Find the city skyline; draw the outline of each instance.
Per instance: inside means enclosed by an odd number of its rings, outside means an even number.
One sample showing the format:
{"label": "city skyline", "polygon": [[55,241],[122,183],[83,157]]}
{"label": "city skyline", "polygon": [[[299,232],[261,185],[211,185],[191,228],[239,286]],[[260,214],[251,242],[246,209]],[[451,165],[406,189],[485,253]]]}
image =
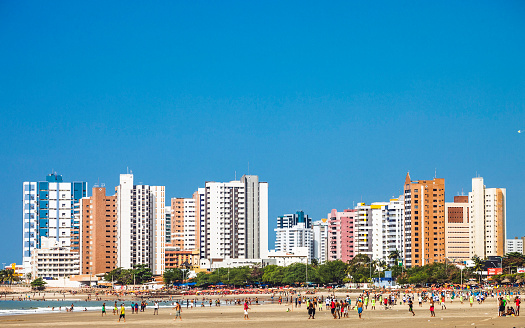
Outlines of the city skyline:
{"label": "city skyline", "polygon": [[[525,138],[521,131],[525,124],[525,39],[524,2],[512,1],[501,3],[467,1],[460,3],[348,3],[308,4],[293,1],[285,3],[243,4],[231,2],[204,5],[162,2],[146,6],[136,3],[2,3],[0,41],[10,49],[1,53],[0,104],[3,116],[0,132],[2,187],[0,191],[0,262],[21,264],[23,181],[42,181],[54,170],[68,181],[87,181],[88,196],[95,182],[104,183],[109,196],[128,166],[134,172],[137,183],[166,187],[166,200],[176,197],[188,198],[207,181],[231,181],[245,174],[255,174],[268,183],[268,231],[273,232],[277,216],[302,210],[315,221],[325,217],[333,208],[340,212],[359,203],[385,202],[402,194],[406,174],[420,180],[445,179],[445,202],[462,192],[468,196],[472,178],[482,176],[487,186],[507,189],[507,238],[525,236],[521,203],[525,196]],[[268,245],[274,244],[272,233]]]}

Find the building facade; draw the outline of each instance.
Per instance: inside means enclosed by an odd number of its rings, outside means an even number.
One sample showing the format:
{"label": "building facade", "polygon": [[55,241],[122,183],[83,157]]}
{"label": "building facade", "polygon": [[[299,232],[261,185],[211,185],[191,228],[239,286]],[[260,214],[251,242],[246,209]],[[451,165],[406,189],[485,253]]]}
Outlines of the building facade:
{"label": "building facade", "polygon": [[444,179],[435,178],[432,180],[426,180],[412,181],[409,174],[407,172],[404,188],[404,202],[405,264],[407,266],[422,266],[426,264],[445,261],[445,183]]}
{"label": "building facade", "polygon": [[317,260],[319,264],[324,264],[328,259],[328,219],[322,219],[318,221],[312,222],[312,235],[313,241],[312,240],[313,253],[313,258]]}
{"label": "building facade", "polygon": [[196,200],[193,198],[172,198],[171,203],[173,221],[172,234],[172,245],[175,247],[179,247],[180,250],[191,250],[198,249],[199,244],[197,243],[199,231],[198,229],[200,223],[196,211]]}
{"label": "building facade", "polygon": [[516,237],[513,239],[507,239],[506,244],[506,253],[519,252],[517,253],[525,254],[523,244],[524,246],[525,237],[521,237],[521,238]]}
{"label": "building facade", "polygon": [[199,212],[200,230],[201,259],[206,259],[212,261],[221,261],[228,258],[258,258],[265,257],[268,251],[268,183],[258,181],[258,177],[244,175],[240,181],[222,182],[206,182],[202,199],[194,203]]}
{"label": "building facade", "polygon": [[60,242],[55,239],[57,238],[40,237],[41,248],[33,250],[31,257],[31,269],[32,279],[41,278],[62,278],[80,274],[80,252],[71,250],[71,247],[61,247]]}
{"label": "building facade", "polygon": [[327,215],[327,223],[328,229],[327,236],[328,240],[327,242],[328,248],[327,252],[328,256],[327,261],[341,260],[346,263],[353,258],[357,253],[355,239],[356,241],[355,225],[358,215],[358,210],[347,209],[342,212],[338,212],[335,208],[329,213]]}
{"label": "building facade", "polygon": [[472,179],[472,192],[469,193],[469,198],[470,216],[469,220],[470,224],[470,257],[477,256],[484,259],[490,256],[501,256],[505,255],[506,237],[506,188],[486,188],[482,177],[477,177]]}
{"label": "building facade", "polygon": [[449,202],[445,203],[445,232],[446,254],[446,258],[453,263],[463,263],[466,261],[470,260],[470,238],[469,207],[469,203],[468,196],[455,196],[452,203]]}
{"label": "building facade", "polygon": [[75,219],[75,205],[78,205],[81,198],[87,196],[87,182],[64,182],[62,176],[55,173],[48,175],[45,181],[37,182],[23,182],[23,265],[26,272],[31,272],[31,254],[33,250],[42,248],[41,239],[43,237],[54,239],[59,247],[67,247],[78,253],[80,252],[80,221]]}
{"label": "building facade", "polygon": [[134,185],[133,180],[133,174],[120,174],[120,184],[116,187],[117,193],[117,266],[127,269],[131,268],[135,265],[142,264],[148,265],[154,274],[159,275],[163,273],[165,264],[165,255],[164,251],[165,243],[165,186]]}
{"label": "building facade", "polygon": [[81,254],[80,258],[81,268],[81,274],[90,274],[92,275],[109,272],[116,268],[117,252],[116,207],[116,195],[110,196],[106,196],[106,187],[96,186],[92,188],[92,196],[80,199],[80,217],[81,227],[80,231],[81,245]]}

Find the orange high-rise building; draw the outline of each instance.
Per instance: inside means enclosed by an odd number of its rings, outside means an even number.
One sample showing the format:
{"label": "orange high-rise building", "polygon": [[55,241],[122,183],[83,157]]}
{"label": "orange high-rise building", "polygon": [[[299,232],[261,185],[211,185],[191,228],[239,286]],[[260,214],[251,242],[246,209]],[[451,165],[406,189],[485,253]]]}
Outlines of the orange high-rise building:
{"label": "orange high-rise building", "polygon": [[108,272],[116,268],[116,264],[117,260],[116,255],[117,240],[116,225],[116,195],[112,196],[106,196],[106,191],[105,187],[94,187],[92,190],[92,196],[88,197],[82,198],[80,207],[81,215],[81,274],[96,274]]}
{"label": "orange high-rise building", "polygon": [[405,212],[405,266],[420,266],[431,263],[445,261],[445,183],[444,179],[440,179],[412,181],[409,174],[407,173],[404,190]]}

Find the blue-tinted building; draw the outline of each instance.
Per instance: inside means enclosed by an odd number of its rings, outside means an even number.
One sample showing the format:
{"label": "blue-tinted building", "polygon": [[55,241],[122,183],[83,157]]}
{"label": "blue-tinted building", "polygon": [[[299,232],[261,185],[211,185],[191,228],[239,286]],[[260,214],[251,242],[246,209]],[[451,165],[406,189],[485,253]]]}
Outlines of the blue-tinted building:
{"label": "blue-tinted building", "polygon": [[32,249],[41,249],[41,238],[44,237],[54,239],[59,247],[69,247],[74,251],[80,251],[80,219],[78,214],[79,208],[78,204],[81,198],[87,196],[87,182],[64,182],[61,175],[54,173],[47,176],[46,181],[34,182],[23,182],[23,264],[26,272],[30,272],[31,262],[31,255]]}

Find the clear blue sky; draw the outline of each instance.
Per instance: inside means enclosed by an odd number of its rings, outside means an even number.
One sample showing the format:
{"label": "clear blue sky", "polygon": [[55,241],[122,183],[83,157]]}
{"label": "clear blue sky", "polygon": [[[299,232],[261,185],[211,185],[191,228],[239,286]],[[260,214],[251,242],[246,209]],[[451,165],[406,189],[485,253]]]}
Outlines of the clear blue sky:
{"label": "clear blue sky", "polygon": [[516,133],[525,127],[525,1],[386,1],[296,2],[124,1],[0,1],[0,105],[1,115],[0,262],[22,261],[22,181],[42,181],[53,168],[68,181],[88,181],[90,188],[99,178],[111,191],[127,168],[132,169],[137,182],[166,186],[167,197],[188,197],[206,181],[228,181],[248,171],[269,182],[270,232],[275,225],[276,216],[302,209],[314,219],[321,219],[333,208],[351,208],[355,202],[383,201],[400,194],[407,170],[414,179],[432,179],[436,168],[438,177],[446,179],[446,201],[463,190],[469,192],[475,172],[484,177],[487,187],[507,187],[508,237],[525,235],[523,203],[525,199],[525,134]]}

